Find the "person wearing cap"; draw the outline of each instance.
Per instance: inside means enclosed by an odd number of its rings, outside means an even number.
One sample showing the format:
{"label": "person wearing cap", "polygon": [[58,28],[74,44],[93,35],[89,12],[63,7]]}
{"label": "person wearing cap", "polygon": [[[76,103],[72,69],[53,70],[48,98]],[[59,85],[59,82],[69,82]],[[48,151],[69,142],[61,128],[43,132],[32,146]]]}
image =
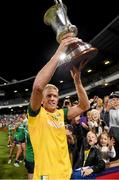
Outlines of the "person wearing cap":
{"label": "person wearing cap", "polygon": [[115,140],[115,144],[116,156],[115,160],[119,159],[119,91],[115,91],[117,92],[112,92],[109,97],[110,101],[111,107],[109,111],[109,122],[110,134]]}

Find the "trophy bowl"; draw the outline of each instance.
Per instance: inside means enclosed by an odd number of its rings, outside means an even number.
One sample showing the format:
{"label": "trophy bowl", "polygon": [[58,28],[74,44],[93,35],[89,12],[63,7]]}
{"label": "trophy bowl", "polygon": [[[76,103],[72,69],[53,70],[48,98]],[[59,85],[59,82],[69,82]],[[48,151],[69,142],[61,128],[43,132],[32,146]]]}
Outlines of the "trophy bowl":
{"label": "trophy bowl", "polygon": [[[56,39],[59,44],[61,41],[67,33],[72,32],[75,37],[77,36],[78,32],[78,30],[76,26],[71,24],[71,23],[67,15],[67,6],[62,3],[56,3],[56,4],[50,7],[46,12],[44,16],[44,23],[47,25],[51,26],[54,31],[56,34]],[[65,65],[71,69],[73,65],[74,66],[80,66],[80,62],[82,61],[85,61],[85,65],[97,55],[98,51],[98,49],[94,47],[90,44],[81,40],[77,43],[71,44],[66,51],[66,55],[65,57],[60,59],[59,62],[58,66]]]}

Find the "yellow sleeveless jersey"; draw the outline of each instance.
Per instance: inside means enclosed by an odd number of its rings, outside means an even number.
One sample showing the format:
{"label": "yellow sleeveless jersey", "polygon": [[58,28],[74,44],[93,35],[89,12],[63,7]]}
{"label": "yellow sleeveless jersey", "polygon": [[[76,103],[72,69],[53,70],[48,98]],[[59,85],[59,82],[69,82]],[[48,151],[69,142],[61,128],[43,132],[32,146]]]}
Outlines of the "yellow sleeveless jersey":
{"label": "yellow sleeveless jersey", "polygon": [[39,112],[35,117],[28,115],[28,126],[31,140],[34,152],[34,154],[35,166],[33,179],[52,179],[52,180],[56,179],[63,180],[70,179],[71,174],[72,172],[71,163],[70,161],[68,149],[66,135],[64,124],[64,113],[63,109],[58,110],[54,113],[47,112],[42,106]]}

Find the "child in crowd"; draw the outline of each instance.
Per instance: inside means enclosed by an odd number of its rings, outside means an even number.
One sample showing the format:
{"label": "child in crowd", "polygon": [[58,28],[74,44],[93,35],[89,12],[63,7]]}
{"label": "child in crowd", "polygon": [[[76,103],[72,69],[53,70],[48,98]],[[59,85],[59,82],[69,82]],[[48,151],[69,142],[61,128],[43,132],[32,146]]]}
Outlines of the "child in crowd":
{"label": "child in crowd", "polygon": [[91,131],[90,130],[87,134],[86,139],[83,144],[79,153],[78,159],[74,167],[74,172],[72,176],[72,179],[85,179],[89,178],[89,179],[94,177],[96,172],[97,173],[103,171],[105,167],[105,162],[102,160],[100,152],[95,145],[97,142],[97,137],[95,133]]}
{"label": "child in crowd", "polygon": [[107,127],[106,123],[102,120],[101,120],[100,116],[100,112],[96,109],[92,109],[90,112],[90,119],[88,119],[88,122],[89,130],[91,130],[95,132],[98,137],[103,131],[108,131],[109,128]]}
{"label": "child in crowd", "polygon": [[114,140],[112,139],[110,139],[109,134],[104,132],[99,136],[99,141],[98,146],[97,146],[101,153],[102,159],[106,162],[104,163],[109,163],[110,162],[110,158],[115,158],[116,156],[116,152],[114,146]]}

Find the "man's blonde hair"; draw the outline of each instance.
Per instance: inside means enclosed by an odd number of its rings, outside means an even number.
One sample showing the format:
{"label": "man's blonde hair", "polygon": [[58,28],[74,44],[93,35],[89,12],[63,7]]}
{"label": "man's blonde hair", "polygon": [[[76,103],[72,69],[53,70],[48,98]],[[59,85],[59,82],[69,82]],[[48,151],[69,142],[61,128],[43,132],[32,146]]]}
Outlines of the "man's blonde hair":
{"label": "man's blonde hair", "polygon": [[51,84],[47,84],[44,88],[43,92],[48,89],[53,89],[57,91],[58,94],[59,92],[59,91],[57,87],[55,85]]}

